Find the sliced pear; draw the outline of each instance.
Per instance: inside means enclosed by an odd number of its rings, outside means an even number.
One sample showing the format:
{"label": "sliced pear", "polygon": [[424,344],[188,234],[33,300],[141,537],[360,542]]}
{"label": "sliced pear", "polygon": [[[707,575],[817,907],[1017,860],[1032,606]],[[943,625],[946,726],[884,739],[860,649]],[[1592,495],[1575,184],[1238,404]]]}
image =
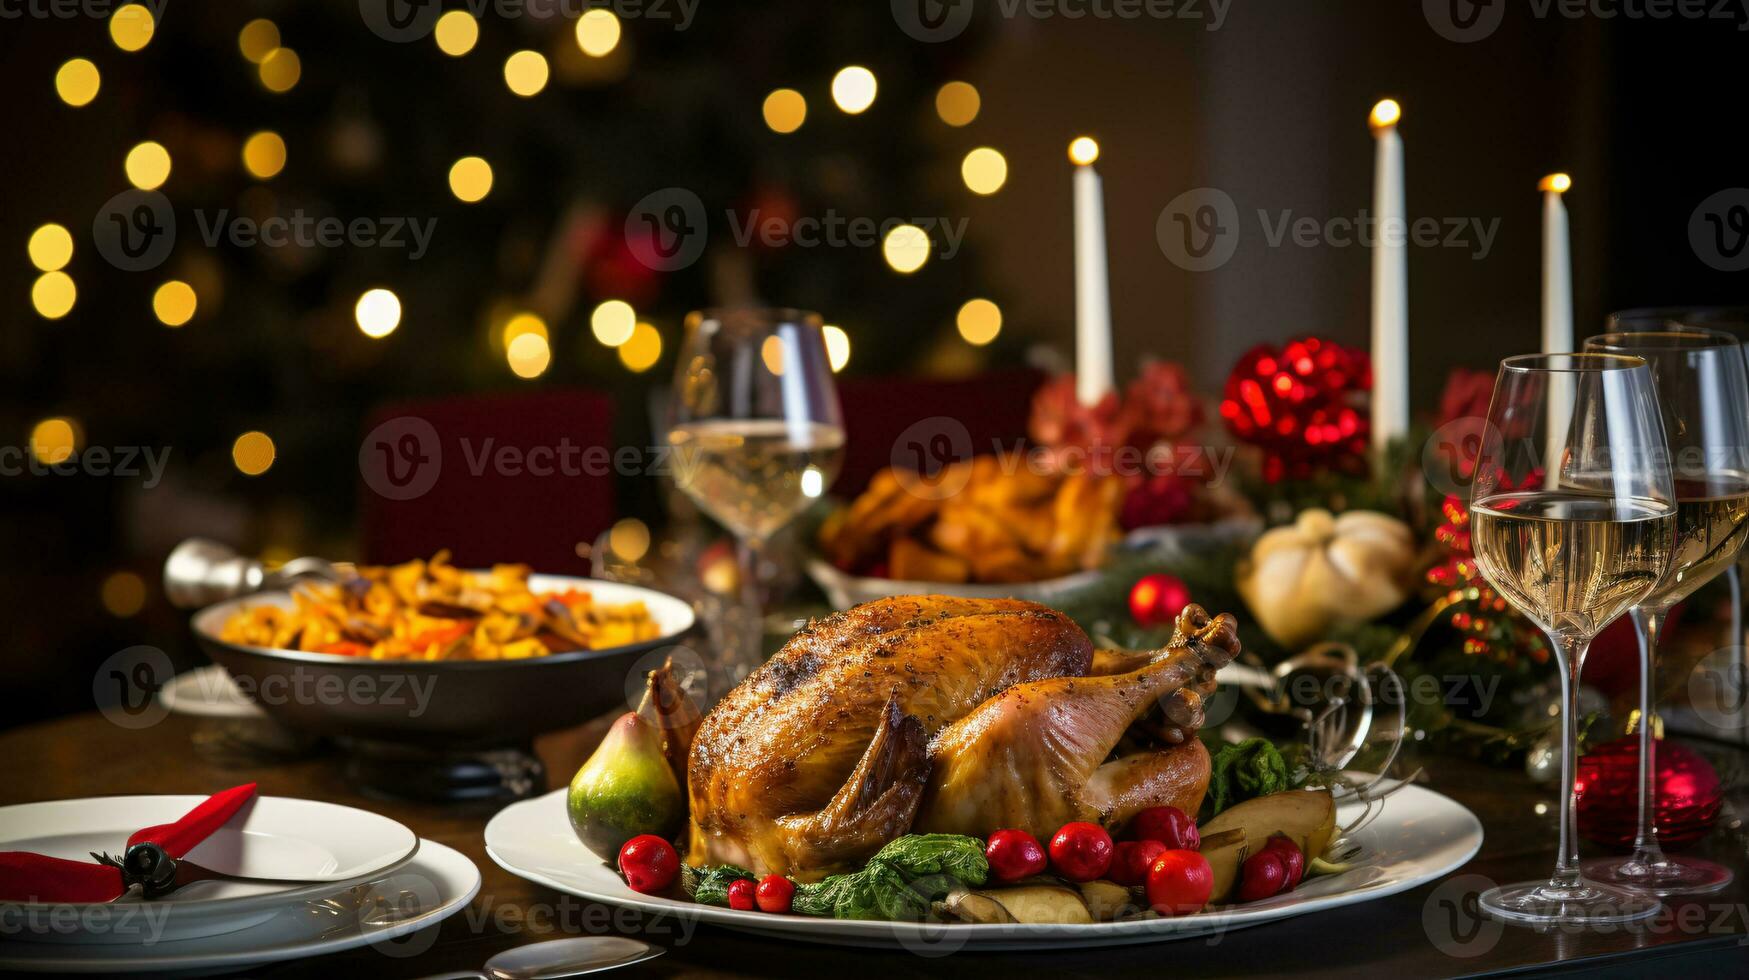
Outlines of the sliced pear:
{"label": "sliced pear", "polygon": [[1248,853],[1256,854],[1270,837],[1280,834],[1288,837],[1303,851],[1309,861],[1321,856],[1333,837],[1335,830],[1335,806],[1329,791],[1319,789],[1280,792],[1247,800],[1224,811],[1199,828],[1205,844],[1210,836],[1234,829],[1243,830]]}
{"label": "sliced pear", "polygon": [[1240,870],[1249,853],[1243,828],[1234,828],[1202,836],[1199,851],[1210,865],[1212,873],[1211,904],[1227,902],[1238,884]]}
{"label": "sliced pear", "polygon": [[1087,904],[1075,890],[1055,885],[1034,885],[1020,887],[988,890],[972,893],[997,901],[1016,922],[1027,924],[1089,924],[1094,921]]}
{"label": "sliced pear", "polygon": [[1092,918],[1100,922],[1114,921],[1136,911],[1140,908],[1130,889],[1107,880],[1096,880],[1078,884],[1078,888]]}

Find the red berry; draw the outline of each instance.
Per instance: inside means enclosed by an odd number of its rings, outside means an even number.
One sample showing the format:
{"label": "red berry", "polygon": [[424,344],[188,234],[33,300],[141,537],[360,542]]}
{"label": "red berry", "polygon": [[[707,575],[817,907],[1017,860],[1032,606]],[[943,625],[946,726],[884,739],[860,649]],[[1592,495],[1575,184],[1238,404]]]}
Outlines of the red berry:
{"label": "red berry", "polygon": [[1241,869],[1241,879],[1237,898],[1242,902],[1255,901],[1275,895],[1283,890],[1286,880],[1286,869],[1278,852],[1266,847],[1245,861]]}
{"label": "red berry", "polygon": [[731,909],[746,911],[754,911],[756,904],[756,888],[754,882],[749,879],[736,879],[730,883],[727,889],[728,902]]}
{"label": "red berry", "polygon": [[667,840],[655,835],[646,834],[634,837],[621,847],[618,858],[620,872],[634,891],[649,894],[659,893],[669,888],[678,876],[680,863],[677,852]]}
{"label": "red berry", "polygon": [[1139,886],[1145,884],[1151,867],[1159,855],[1169,849],[1166,845],[1156,840],[1117,841],[1112,863],[1108,871],[1108,876],[1111,881],[1124,886]]}
{"label": "red berry", "polygon": [[1052,839],[1049,848],[1050,859],[1058,874],[1069,880],[1078,882],[1095,880],[1105,875],[1111,864],[1114,852],[1113,842],[1109,834],[1096,824],[1085,822],[1072,822],[1062,826]]}
{"label": "red berry", "polygon": [[1178,807],[1160,806],[1145,809],[1136,814],[1129,825],[1127,837],[1137,840],[1154,840],[1163,843],[1169,849],[1198,850],[1200,846],[1200,835],[1193,819]]}
{"label": "red berry", "polygon": [[1147,875],[1146,892],[1151,909],[1164,916],[1171,916],[1196,913],[1206,906],[1212,893],[1213,871],[1205,857],[1194,851],[1184,850],[1166,850],[1156,858]]}
{"label": "red berry", "polygon": [[1023,830],[1005,829],[996,831],[989,837],[985,851],[992,873],[997,880],[1008,882],[1020,880],[1042,873],[1047,866],[1047,858],[1043,847],[1035,837]]}
{"label": "red berry", "polygon": [[759,910],[770,913],[786,913],[790,911],[791,903],[795,890],[795,884],[785,876],[772,874],[761,879],[756,888],[756,900]]}
{"label": "red berry", "polygon": [[1289,891],[1296,887],[1302,879],[1305,863],[1304,853],[1289,837],[1278,835],[1270,838],[1266,843],[1264,849],[1275,853],[1284,866],[1285,877],[1282,891]]}

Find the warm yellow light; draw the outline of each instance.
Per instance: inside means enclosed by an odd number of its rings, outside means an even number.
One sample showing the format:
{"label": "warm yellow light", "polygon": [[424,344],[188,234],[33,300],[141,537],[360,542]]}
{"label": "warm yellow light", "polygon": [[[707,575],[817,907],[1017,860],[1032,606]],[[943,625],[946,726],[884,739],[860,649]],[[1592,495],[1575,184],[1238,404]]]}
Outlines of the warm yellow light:
{"label": "warm yellow light", "polygon": [[153,298],[153,311],[160,322],[169,327],[179,327],[190,321],[197,310],[198,302],[196,292],[189,283],[178,280],[170,280],[161,285],[155,292]]}
{"label": "warm yellow light", "polygon": [[774,375],[782,376],[784,368],[784,348],[782,342],[777,335],[767,336],[761,346],[761,358],[768,371]]}
{"label": "warm yellow light", "polygon": [[47,319],[54,320],[64,316],[75,306],[77,291],[74,282],[64,271],[51,271],[39,276],[33,285],[31,295],[33,306],[38,314]]}
{"label": "warm yellow light", "polygon": [[101,76],[94,63],[84,58],[73,58],[64,63],[57,72],[55,78],[56,91],[63,102],[72,107],[81,107],[90,103],[97,95],[101,85]]}
{"label": "warm yellow light", "polygon": [[534,313],[522,312],[511,316],[506,322],[500,334],[502,346],[507,350],[522,335],[536,335],[544,342],[549,339],[548,327],[544,320]]}
{"label": "warm yellow light", "polygon": [[617,348],[618,357],[624,366],[635,373],[647,370],[657,364],[662,352],[662,342],[660,334],[653,325],[646,322],[638,322],[635,327],[631,337]]}
{"label": "warm yellow light", "polygon": [[265,130],[253,134],[245,141],[242,152],[244,166],[253,177],[264,180],[272,178],[282,170],[286,162],[287,150],[283,138],[275,132]]}
{"label": "warm yellow light", "polygon": [[600,303],[591,314],[591,329],[596,339],[607,347],[618,347],[631,339],[637,324],[636,313],[630,305],[620,300],[611,300]]}
{"label": "warm yellow light", "polygon": [[578,46],[587,56],[602,57],[612,52],[619,42],[621,35],[621,25],[618,17],[609,10],[598,8],[586,11],[576,24],[575,33]]}
{"label": "warm yellow light", "polygon": [[79,431],[73,420],[62,417],[51,417],[39,421],[32,429],[29,442],[31,454],[38,462],[48,465],[60,464],[70,458],[78,450]]}
{"label": "warm yellow light", "polygon": [[981,107],[981,98],[977,88],[961,80],[945,83],[938,91],[935,98],[935,106],[938,116],[947,124],[954,127],[963,127],[976,119]]}
{"label": "warm yellow light", "polygon": [[514,53],[505,61],[503,72],[505,81],[510,90],[518,96],[533,97],[545,88],[550,76],[550,68],[547,59],[537,51],[522,50]]}
{"label": "warm yellow light", "polygon": [[962,161],[962,177],[968,189],[979,195],[993,194],[1002,187],[1006,180],[1008,169],[1005,157],[998,151],[989,147],[978,147],[969,152]]}
{"label": "warm yellow light", "polygon": [[355,305],[355,320],[360,331],[370,338],[377,339],[387,336],[397,328],[402,316],[402,306],[395,293],[385,288],[373,288],[363,293]]}
{"label": "warm yellow light", "polygon": [[982,346],[990,343],[998,336],[1002,323],[1002,312],[994,302],[981,298],[975,298],[964,304],[957,314],[957,328],[963,339],[974,346]]}
{"label": "warm yellow light", "polygon": [[62,269],[71,259],[74,247],[72,236],[64,226],[56,223],[48,223],[37,228],[29,238],[27,250],[32,263],[39,271],[50,272]]}
{"label": "warm yellow light", "polygon": [[763,118],[768,127],[775,132],[785,134],[794,132],[802,126],[806,117],[807,108],[806,101],[802,94],[793,89],[783,88],[774,91],[767,96],[763,104]]}
{"label": "warm yellow light", "polygon": [[1538,185],[1538,189],[1542,191],[1553,191],[1557,193],[1566,193],[1570,188],[1573,182],[1567,173],[1555,173],[1542,178]]}
{"label": "warm yellow light", "polygon": [[115,10],[109,21],[109,33],[116,46],[124,51],[133,52],[143,48],[152,40],[156,25],[151,11],[143,4],[129,3]]}
{"label": "warm yellow light", "polygon": [[834,373],[841,372],[848,363],[851,353],[851,341],[846,331],[837,325],[827,325],[822,329],[830,367]]}
{"label": "warm yellow light", "polygon": [[171,157],[165,147],[154,141],[147,141],[138,144],[129,151],[124,162],[124,169],[129,182],[139,189],[149,191],[158,188],[167,180],[172,168]]}
{"label": "warm yellow light", "polygon": [[927,233],[917,225],[903,224],[892,229],[883,240],[883,251],[886,261],[895,271],[905,274],[915,272],[927,262],[931,247]]}
{"label": "warm yellow light", "polygon": [[545,336],[537,333],[524,333],[513,339],[507,347],[507,361],[512,372],[523,379],[532,379],[538,377],[546,371],[551,361],[551,353],[549,344]]}
{"label": "warm yellow light", "polygon": [[450,169],[448,178],[451,191],[460,200],[466,203],[475,203],[485,198],[490,191],[493,183],[493,172],[487,161],[477,155],[458,159]]}
{"label": "warm yellow light", "polygon": [[259,18],[246,23],[238,34],[238,45],[242,54],[250,63],[259,64],[273,51],[281,46],[281,36],[277,26],[271,19]]}
{"label": "warm yellow light", "polygon": [[1092,137],[1083,136],[1075,138],[1069,145],[1068,156],[1072,163],[1081,166],[1090,165],[1096,161],[1100,153],[1099,144]]}
{"label": "warm yellow light", "polygon": [[473,49],[477,42],[479,34],[478,22],[472,14],[464,10],[452,10],[439,17],[434,28],[434,39],[440,50],[447,55],[454,57],[463,56]]}
{"label": "warm yellow light", "polygon": [[294,50],[286,47],[278,47],[269,52],[260,63],[258,73],[263,86],[274,93],[284,93],[293,88],[301,78],[301,60]]}
{"label": "warm yellow light", "polygon": [[247,476],[258,476],[267,471],[275,461],[276,449],[273,441],[266,433],[259,431],[249,431],[237,437],[232,448],[232,456],[233,462],[238,471]]}
{"label": "warm yellow light", "polygon": [[1401,108],[1398,102],[1392,99],[1385,99],[1378,102],[1372,109],[1369,115],[1369,125],[1375,129],[1391,127],[1397,124],[1401,117]]}
{"label": "warm yellow light", "polygon": [[127,618],[135,615],[143,608],[146,598],[146,584],[139,575],[130,571],[117,571],[106,577],[101,585],[100,594],[102,605],[110,614],[120,618]]}
{"label": "warm yellow light", "polygon": [[834,76],[831,85],[832,96],[836,105],[847,114],[859,114],[869,108],[875,99],[878,87],[874,74],[868,68],[853,65],[842,69]]}
{"label": "warm yellow light", "polygon": [[651,535],[648,527],[638,518],[624,518],[614,524],[609,533],[609,548],[615,556],[624,561],[634,563],[642,559],[648,551],[651,541]]}

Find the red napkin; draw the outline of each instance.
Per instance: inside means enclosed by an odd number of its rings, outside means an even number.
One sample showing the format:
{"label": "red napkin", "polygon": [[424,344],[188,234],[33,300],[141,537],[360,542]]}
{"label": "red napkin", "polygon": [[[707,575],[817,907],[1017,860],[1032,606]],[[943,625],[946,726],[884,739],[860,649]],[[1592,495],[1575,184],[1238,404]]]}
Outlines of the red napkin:
{"label": "red napkin", "polygon": [[[0,852],[0,901],[30,901],[56,903],[109,902],[125,892],[119,868],[20,851]],[[208,798],[174,823],[147,827],[130,836],[127,847],[146,842],[156,843],[174,858],[180,859],[230,819],[254,794],[258,784],[250,783],[225,790]]]}

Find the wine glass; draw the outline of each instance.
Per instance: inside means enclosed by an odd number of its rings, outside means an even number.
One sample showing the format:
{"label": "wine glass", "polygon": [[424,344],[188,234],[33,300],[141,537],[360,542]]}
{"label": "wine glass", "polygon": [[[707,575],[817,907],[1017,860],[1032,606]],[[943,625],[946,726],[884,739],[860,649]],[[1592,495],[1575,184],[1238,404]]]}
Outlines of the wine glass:
{"label": "wine glass", "polygon": [[735,535],[741,544],[740,606],[725,610],[729,623],[719,680],[734,683],[762,661],[760,570],[769,538],[810,506],[833,483],[841,462],[845,435],[819,315],[795,309],[732,308],[690,313],[673,387],[669,433],[675,482],[699,507]]}
{"label": "wine glass", "polygon": [[1613,353],[1525,355],[1502,361],[1478,453],[1471,493],[1472,543],[1480,572],[1501,595],[1545,631],[1555,652],[1562,692],[1562,790],[1557,861],[1551,878],[1489,889],[1479,897],[1481,908],[1498,919],[1537,926],[1623,922],[1651,916],[1660,907],[1656,897],[1582,879],[1578,860],[1574,784],[1579,713],[1576,701],[1581,668],[1589,643],[1604,626],[1648,597],[1669,566],[1675,516],[1675,498],[1664,431],[1650,370],[1643,359]]}
{"label": "wine glass", "polygon": [[1734,874],[1723,865],[1694,858],[1674,858],[1664,855],[1657,840],[1654,696],[1659,630],[1672,606],[1733,565],[1749,534],[1749,383],[1740,346],[1731,335],[1698,328],[1676,327],[1664,330],[1608,333],[1586,341],[1586,350],[1638,356],[1649,362],[1669,444],[1677,506],[1672,559],[1657,587],[1630,612],[1640,633],[1641,661],[1638,720],[1640,797],[1635,852],[1628,858],[1600,858],[1584,863],[1584,875],[1593,880],[1640,888],[1663,895],[1711,892],[1726,886]]}

